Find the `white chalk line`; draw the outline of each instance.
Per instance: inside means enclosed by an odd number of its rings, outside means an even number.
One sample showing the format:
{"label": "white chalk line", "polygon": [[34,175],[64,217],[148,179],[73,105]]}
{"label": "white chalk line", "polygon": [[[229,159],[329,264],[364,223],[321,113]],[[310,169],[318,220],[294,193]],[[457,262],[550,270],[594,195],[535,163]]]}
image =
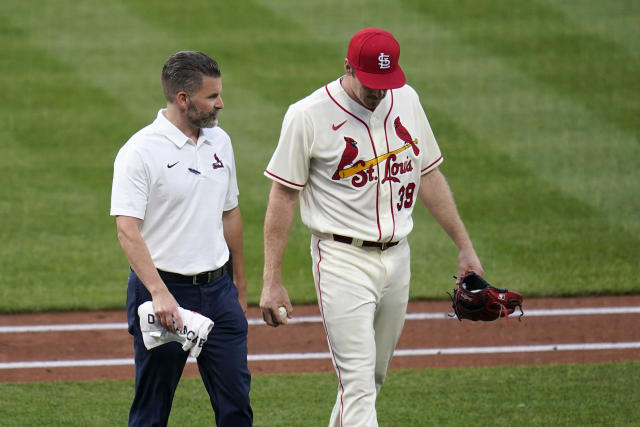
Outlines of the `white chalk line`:
{"label": "white chalk line", "polygon": [[[607,343],[581,343],[510,346],[463,347],[443,348],[397,349],[394,353],[394,357],[453,355],[462,355],[520,353],[549,352],[560,351],[587,351],[610,350],[640,349],[640,342],[611,342]],[[113,359],[77,360],[47,361],[11,362],[0,363],[0,370],[39,368],[53,368],[123,366],[134,365],[134,358],[115,358]],[[248,355],[248,362],[271,361],[287,361],[321,359],[330,359],[330,354],[326,352],[304,353],[256,354]],[[195,363],[196,359],[189,357],[186,363]]]}
{"label": "white chalk line", "polygon": [[[98,331],[101,330],[127,330],[127,322],[112,322],[110,323],[88,323],[45,325],[28,325],[0,326],[0,333],[48,332]],[[525,311],[525,317],[567,316],[596,315],[640,314],[640,306],[624,306],[622,307],[595,307],[573,308],[545,309],[533,309]],[[451,318],[452,313],[438,312],[416,312],[414,313],[407,313],[406,320],[439,320]],[[288,324],[307,323],[321,323],[321,317],[317,315],[305,316],[294,317],[288,320]],[[262,318],[248,318],[249,325],[256,326],[266,325]],[[510,317],[518,317],[520,314],[517,309]]]}

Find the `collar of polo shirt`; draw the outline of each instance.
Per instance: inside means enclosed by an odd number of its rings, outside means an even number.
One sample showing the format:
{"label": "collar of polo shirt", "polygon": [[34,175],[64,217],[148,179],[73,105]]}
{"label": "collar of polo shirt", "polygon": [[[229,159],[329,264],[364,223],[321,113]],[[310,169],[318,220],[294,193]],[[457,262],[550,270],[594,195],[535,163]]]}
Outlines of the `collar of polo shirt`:
{"label": "collar of polo shirt", "polygon": [[[179,148],[182,148],[190,139],[172,123],[165,116],[166,109],[162,109],[158,114],[158,118],[164,134],[168,138]],[[196,141],[198,144],[202,142],[207,143],[211,143],[210,137],[208,137],[212,128],[202,128],[198,141]]]}

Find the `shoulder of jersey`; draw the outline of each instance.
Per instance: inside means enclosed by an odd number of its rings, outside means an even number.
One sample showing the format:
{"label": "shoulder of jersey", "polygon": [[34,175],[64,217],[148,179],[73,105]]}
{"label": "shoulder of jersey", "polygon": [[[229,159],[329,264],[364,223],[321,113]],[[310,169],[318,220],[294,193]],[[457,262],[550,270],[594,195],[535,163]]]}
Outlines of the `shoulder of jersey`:
{"label": "shoulder of jersey", "polygon": [[418,98],[419,96],[415,89],[406,83],[403,87],[396,89],[394,89],[394,93],[399,96],[403,96],[412,97]]}
{"label": "shoulder of jersey", "polygon": [[292,104],[291,103],[290,109],[298,109],[303,110],[328,102],[330,102],[330,98],[326,94],[326,90],[324,86],[322,86],[310,94],[303,98]]}

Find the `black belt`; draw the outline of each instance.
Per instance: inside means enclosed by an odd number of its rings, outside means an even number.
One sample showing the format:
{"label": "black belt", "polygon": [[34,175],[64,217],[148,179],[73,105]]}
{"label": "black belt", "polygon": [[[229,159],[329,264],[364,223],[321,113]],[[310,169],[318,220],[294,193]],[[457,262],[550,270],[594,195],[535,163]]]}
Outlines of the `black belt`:
{"label": "black belt", "polygon": [[224,266],[214,270],[205,272],[195,275],[191,276],[187,276],[175,273],[158,270],[159,275],[164,281],[176,283],[188,283],[194,285],[199,285],[209,283],[218,278],[222,276],[224,272]]}
{"label": "black belt", "polygon": [[[356,246],[369,247],[374,247],[383,250],[383,251],[398,244],[400,242],[380,242],[366,241],[362,241],[361,244],[356,244]],[[354,239],[350,237],[334,234],[332,236],[334,241],[349,244],[354,244]]]}

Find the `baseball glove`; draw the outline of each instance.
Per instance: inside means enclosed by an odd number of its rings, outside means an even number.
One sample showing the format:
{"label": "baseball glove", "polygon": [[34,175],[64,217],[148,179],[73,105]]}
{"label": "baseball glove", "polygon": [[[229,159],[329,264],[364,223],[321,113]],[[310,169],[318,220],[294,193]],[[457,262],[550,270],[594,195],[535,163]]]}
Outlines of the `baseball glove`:
{"label": "baseball glove", "polygon": [[466,319],[474,321],[492,321],[502,317],[506,317],[513,313],[517,307],[520,309],[519,321],[524,314],[522,307],[523,297],[520,293],[503,289],[493,287],[480,276],[473,272],[463,277],[461,281],[453,291],[453,295],[448,293],[452,301],[452,306],[455,314],[449,315],[452,317],[456,316],[459,320]]}

